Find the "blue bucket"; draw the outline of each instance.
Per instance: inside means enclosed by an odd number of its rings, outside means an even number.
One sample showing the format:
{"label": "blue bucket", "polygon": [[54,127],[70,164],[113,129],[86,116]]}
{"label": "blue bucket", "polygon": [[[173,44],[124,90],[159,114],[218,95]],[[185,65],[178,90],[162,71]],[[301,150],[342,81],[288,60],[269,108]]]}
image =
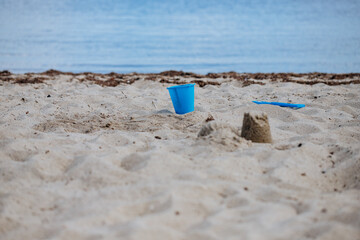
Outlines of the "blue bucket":
{"label": "blue bucket", "polygon": [[194,111],[194,85],[196,84],[192,83],[194,84],[189,84],[173,86],[167,88],[170,94],[171,99],[176,113],[179,114],[183,114],[188,113]]}

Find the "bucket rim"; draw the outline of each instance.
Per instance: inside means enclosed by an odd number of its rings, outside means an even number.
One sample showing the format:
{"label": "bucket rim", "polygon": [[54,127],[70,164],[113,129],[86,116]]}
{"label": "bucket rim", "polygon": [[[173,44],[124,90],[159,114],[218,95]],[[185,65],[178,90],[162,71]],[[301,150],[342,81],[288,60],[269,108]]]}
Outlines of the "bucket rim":
{"label": "bucket rim", "polygon": [[196,84],[194,83],[188,83],[190,84],[177,85],[166,88],[168,89],[181,88],[192,87]]}

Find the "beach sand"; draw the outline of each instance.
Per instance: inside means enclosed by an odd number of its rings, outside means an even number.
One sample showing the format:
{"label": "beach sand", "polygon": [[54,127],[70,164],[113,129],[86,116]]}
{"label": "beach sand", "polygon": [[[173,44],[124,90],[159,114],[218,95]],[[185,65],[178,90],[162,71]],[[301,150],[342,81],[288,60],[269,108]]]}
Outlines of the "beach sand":
{"label": "beach sand", "polygon": [[[40,74],[12,74],[3,70],[0,74],[0,239],[207,239],[328,239],[360,240],[360,75],[298,74],[238,74],[234,73],[199,75],[172,71],[159,74],[75,74],[50,71]],[[240,137],[244,113],[253,111],[266,113],[270,123],[272,143],[254,143]],[[195,112],[183,115],[176,115],[166,88],[175,84],[197,82],[195,89]],[[298,110],[270,105],[255,105],[252,100],[303,103],[306,107]],[[202,128],[212,129],[205,134],[198,135]]]}

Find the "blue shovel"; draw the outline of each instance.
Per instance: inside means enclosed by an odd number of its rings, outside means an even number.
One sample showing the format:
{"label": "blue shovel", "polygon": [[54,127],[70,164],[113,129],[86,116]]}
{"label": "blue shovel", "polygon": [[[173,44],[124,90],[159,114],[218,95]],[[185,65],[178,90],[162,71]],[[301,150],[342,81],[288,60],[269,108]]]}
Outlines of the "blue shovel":
{"label": "blue shovel", "polygon": [[257,101],[253,101],[254,103],[259,104],[268,104],[275,105],[283,107],[298,108],[296,109],[305,107],[305,104],[293,104],[289,103],[273,102]]}

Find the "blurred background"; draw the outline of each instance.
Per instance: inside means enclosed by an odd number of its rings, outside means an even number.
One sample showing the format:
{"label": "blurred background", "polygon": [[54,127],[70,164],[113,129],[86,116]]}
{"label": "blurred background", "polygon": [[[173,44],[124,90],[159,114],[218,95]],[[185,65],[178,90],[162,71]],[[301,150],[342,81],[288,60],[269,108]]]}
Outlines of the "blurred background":
{"label": "blurred background", "polygon": [[171,69],[201,73],[230,71],[245,72],[311,72],[315,71],[336,73],[351,72],[360,72],[360,0],[304,0],[300,1],[278,0],[269,1],[251,0],[244,1],[228,0],[219,1],[207,0],[171,0],[167,1],[155,0],[62,0],[58,1],[40,0],[0,0],[0,70],[9,70],[16,73],[45,71],[51,68],[63,71],[81,72],[88,71],[103,73],[112,72],[158,72]]}

